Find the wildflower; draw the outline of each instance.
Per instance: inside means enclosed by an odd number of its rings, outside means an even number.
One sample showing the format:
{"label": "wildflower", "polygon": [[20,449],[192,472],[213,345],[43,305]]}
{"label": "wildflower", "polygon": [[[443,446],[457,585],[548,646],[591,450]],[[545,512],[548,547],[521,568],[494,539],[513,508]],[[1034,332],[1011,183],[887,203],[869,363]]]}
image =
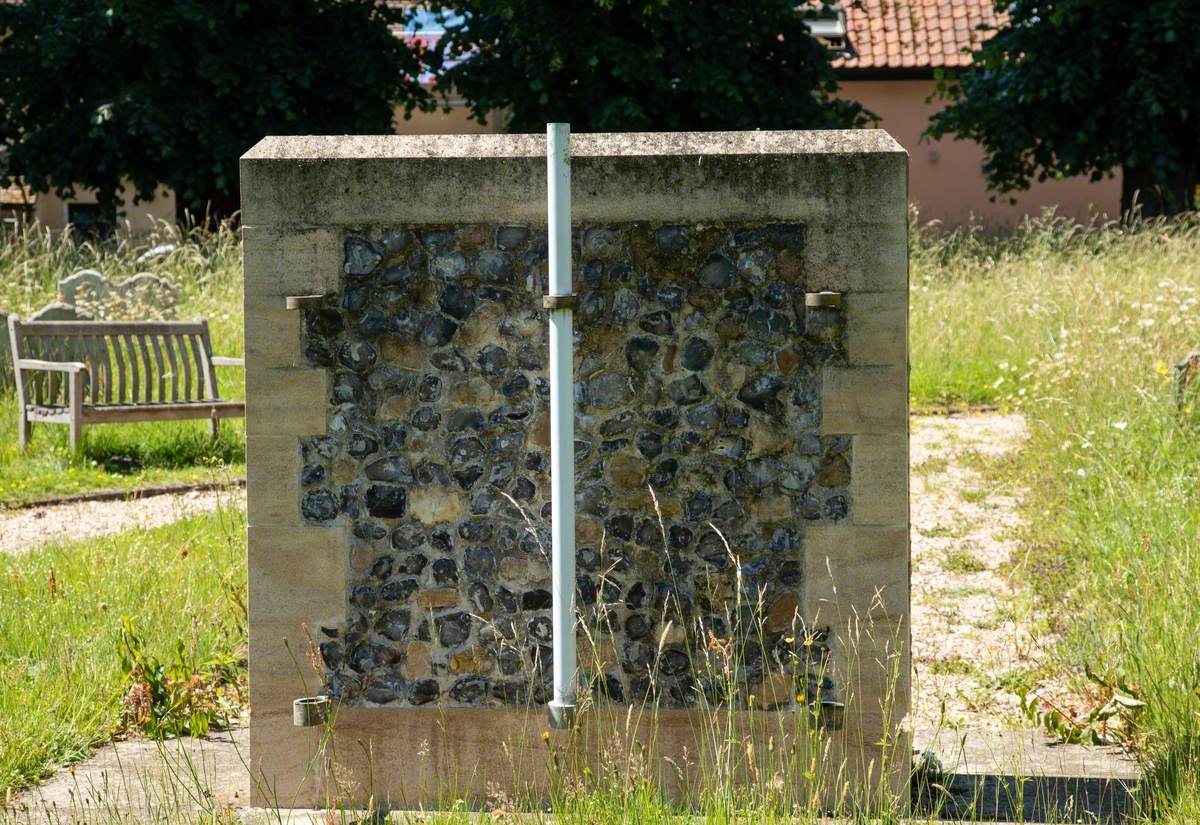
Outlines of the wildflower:
{"label": "wildflower", "polygon": [[1127,422],[1123,421],[1116,421],[1112,423],[1113,428],[1123,432],[1128,426]]}

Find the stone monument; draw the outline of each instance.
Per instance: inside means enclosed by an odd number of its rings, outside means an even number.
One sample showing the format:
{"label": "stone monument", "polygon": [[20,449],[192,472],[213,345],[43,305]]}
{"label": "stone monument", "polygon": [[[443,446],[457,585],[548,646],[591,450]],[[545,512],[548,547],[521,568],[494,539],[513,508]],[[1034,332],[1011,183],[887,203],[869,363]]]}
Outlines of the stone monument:
{"label": "stone monument", "polygon": [[[577,604],[580,681],[593,720],[624,724],[627,707],[655,710],[632,736],[654,742],[652,759],[699,750],[697,716],[726,711],[767,732],[781,719],[810,718],[859,786],[907,781],[907,740],[899,725],[908,707],[907,286],[906,154],[885,132],[867,131],[576,135],[573,146],[576,405]],[[555,780],[543,737],[550,657],[548,418],[544,137],[488,136],[267,138],[243,157],[250,606],[251,763],[258,802],[310,806],[340,802],[428,807],[449,792],[478,800],[492,784],[537,797]],[[293,701],[315,693],[329,697],[333,710],[325,727],[293,727]],[[549,748],[583,749],[578,737],[555,734]],[[737,666],[713,661],[735,648]]]}

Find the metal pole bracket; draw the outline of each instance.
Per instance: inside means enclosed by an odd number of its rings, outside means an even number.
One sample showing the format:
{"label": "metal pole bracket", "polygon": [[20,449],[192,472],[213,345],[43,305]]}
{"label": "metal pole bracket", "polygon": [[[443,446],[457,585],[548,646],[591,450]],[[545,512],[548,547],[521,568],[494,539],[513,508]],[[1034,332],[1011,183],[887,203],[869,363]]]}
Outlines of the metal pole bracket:
{"label": "metal pole bracket", "polygon": [[286,310],[298,310],[319,308],[322,302],[324,295],[313,294],[311,295],[300,295],[286,296],[285,301]]}
{"label": "metal pole bracket", "polygon": [[805,294],[805,306],[811,308],[831,308],[836,309],[842,307],[842,293],[829,291],[822,291],[818,292],[810,292]]}
{"label": "metal pole bracket", "polygon": [[565,309],[574,310],[577,304],[575,295],[544,295],[542,301],[543,309],[548,310],[552,310]]}

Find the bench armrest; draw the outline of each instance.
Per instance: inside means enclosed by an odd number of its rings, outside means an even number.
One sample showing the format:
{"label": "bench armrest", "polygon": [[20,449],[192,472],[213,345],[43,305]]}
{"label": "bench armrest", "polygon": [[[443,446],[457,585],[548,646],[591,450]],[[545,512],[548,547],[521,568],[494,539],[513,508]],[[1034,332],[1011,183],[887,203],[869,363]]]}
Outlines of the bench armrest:
{"label": "bench armrest", "polygon": [[214,366],[233,367],[245,367],[245,362],[244,358],[238,358],[218,356],[212,356],[210,360]]}
{"label": "bench armrest", "polygon": [[24,358],[20,358],[15,361],[15,366],[20,369],[73,373],[87,370],[87,365],[82,362],[63,362]]}

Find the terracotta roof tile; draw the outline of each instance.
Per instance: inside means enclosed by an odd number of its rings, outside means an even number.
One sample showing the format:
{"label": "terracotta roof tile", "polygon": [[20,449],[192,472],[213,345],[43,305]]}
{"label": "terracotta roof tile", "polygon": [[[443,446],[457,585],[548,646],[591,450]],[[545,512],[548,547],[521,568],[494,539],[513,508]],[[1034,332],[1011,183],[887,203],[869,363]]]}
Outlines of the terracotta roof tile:
{"label": "terracotta roof tile", "polygon": [[1006,14],[993,6],[993,0],[862,0],[861,4],[842,3],[847,16],[848,40],[854,56],[835,61],[834,66],[840,69],[882,69],[969,65],[971,54],[991,35],[987,29],[981,30],[980,25],[993,28],[1006,22]]}
{"label": "terracotta roof tile", "polygon": [[11,186],[0,186],[0,207],[19,207],[36,203],[36,194],[31,192],[26,188],[20,185],[13,185]]}

